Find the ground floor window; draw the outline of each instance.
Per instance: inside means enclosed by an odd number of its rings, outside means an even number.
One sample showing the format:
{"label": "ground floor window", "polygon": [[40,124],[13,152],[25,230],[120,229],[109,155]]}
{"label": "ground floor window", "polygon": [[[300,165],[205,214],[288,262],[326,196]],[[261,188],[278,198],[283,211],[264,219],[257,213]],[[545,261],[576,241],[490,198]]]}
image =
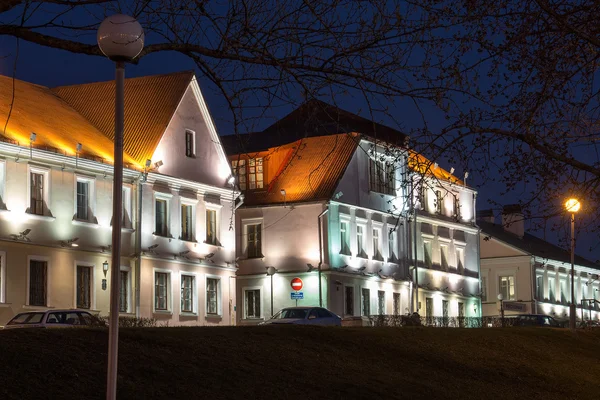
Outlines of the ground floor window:
{"label": "ground floor window", "polygon": [[429,318],[432,317],[433,317],[433,299],[431,298],[426,298],[426,305],[425,316]]}
{"label": "ground floor window", "polygon": [[345,289],[345,315],[349,315],[353,316],[354,314],[354,288],[350,286],[346,286]]}
{"label": "ground floor window", "polygon": [[121,270],[120,273],[120,293],[119,312],[128,312],[129,288],[129,271]]}
{"label": "ground floor window", "polygon": [[361,292],[362,302],[362,315],[365,316],[369,316],[370,314],[370,289],[364,288],[363,288]]}
{"label": "ground floor window", "polygon": [[393,293],[393,314],[395,315],[399,315],[400,313],[400,293]]}
{"label": "ground floor window", "polygon": [[385,291],[378,291],[378,315],[384,315],[385,313]]}
{"label": "ground floor window", "polygon": [[169,308],[169,302],[168,298],[169,292],[169,285],[168,287],[169,279],[169,274],[164,272],[155,272],[155,310],[160,311],[167,311]]}
{"label": "ground floor window", "polygon": [[192,275],[181,275],[181,312],[195,313],[194,304],[194,297],[195,277]]}
{"label": "ground floor window", "polygon": [[76,290],[76,307],[83,309],[91,309],[92,272],[92,268],[88,266],[81,266],[77,265]]}
{"label": "ground floor window", "polygon": [[218,288],[219,280],[212,278],[207,278],[206,284],[206,288],[207,314],[211,314],[216,315],[218,314]]}
{"label": "ground floor window", "polygon": [[250,319],[257,318],[261,318],[261,310],[260,289],[253,289],[251,290],[246,290],[244,294],[245,300],[245,306],[246,318]]}
{"label": "ground floor window", "polygon": [[36,306],[47,306],[47,262],[36,260],[30,260],[29,291],[29,305]]}

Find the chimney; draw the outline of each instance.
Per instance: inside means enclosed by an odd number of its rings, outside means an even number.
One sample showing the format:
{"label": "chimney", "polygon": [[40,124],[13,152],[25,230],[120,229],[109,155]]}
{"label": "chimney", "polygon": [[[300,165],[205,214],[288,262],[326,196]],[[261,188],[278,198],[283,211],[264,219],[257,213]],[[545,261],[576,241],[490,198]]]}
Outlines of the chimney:
{"label": "chimney", "polygon": [[477,219],[482,221],[485,222],[494,224],[495,222],[495,217],[492,209],[488,209],[486,210],[482,210],[477,213]]}
{"label": "chimney", "polygon": [[511,205],[506,205],[503,207],[502,218],[502,225],[505,231],[513,234],[522,239],[524,235],[524,216],[521,209],[521,206],[517,204],[513,204]]}

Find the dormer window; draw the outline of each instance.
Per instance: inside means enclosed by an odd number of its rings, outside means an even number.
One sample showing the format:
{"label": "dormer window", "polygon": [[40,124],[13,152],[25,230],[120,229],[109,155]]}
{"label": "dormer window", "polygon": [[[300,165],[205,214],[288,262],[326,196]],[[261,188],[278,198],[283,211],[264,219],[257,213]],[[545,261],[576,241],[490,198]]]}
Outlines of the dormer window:
{"label": "dormer window", "polygon": [[232,168],[237,178],[240,190],[250,189],[251,190],[264,188],[264,161],[262,157],[245,160],[244,159],[232,161]]}
{"label": "dormer window", "polygon": [[379,193],[391,195],[395,195],[395,173],[393,164],[385,161],[370,159],[369,166],[370,177],[369,181],[370,185],[370,190]]}

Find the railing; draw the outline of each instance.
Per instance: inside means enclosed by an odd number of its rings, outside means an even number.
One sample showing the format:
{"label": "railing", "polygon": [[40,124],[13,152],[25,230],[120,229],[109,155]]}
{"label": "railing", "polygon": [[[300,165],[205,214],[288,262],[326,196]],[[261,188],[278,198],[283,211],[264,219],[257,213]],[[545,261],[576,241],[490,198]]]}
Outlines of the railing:
{"label": "railing", "polygon": [[508,327],[513,326],[517,320],[513,318],[504,318],[504,320],[500,317],[426,317],[403,315],[375,315],[367,317],[369,326],[382,327],[423,326],[441,328],[479,328]]}

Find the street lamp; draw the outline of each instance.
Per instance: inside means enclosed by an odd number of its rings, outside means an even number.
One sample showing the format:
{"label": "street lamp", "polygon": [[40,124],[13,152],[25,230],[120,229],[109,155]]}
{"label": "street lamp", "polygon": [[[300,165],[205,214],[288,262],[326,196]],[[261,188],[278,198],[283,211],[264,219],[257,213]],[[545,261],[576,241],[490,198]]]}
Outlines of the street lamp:
{"label": "street lamp", "polygon": [[500,303],[501,321],[501,326],[503,327],[505,326],[504,319],[504,315],[503,300],[503,296],[500,292],[497,297]]}
{"label": "street lamp", "polygon": [[580,203],[576,198],[571,198],[566,201],[565,206],[566,210],[571,213],[571,297],[569,322],[570,328],[573,332],[576,328],[576,315],[574,287],[574,279],[575,275],[574,270],[575,244],[575,232],[574,228],[575,220],[575,213],[579,211],[581,207]]}
{"label": "street lamp", "polygon": [[141,53],[144,43],[144,33],[140,24],[132,17],[126,15],[118,14],[106,18],[98,28],[97,37],[98,45],[103,54],[116,63],[115,94],[114,170],[113,198],[112,252],[111,256],[112,266],[111,274],[110,299],[109,343],[106,399],[111,400],[116,399],[118,348],[119,284],[118,285],[121,247],[122,205],[123,158],[124,101],[124,72],[125,62],[130,61]]}
{"label": "street lamp", "polygon": [[273,305],[273,275],[279,271],[274,267],[270,266],[272,267],[266,267],[267,271],[266,272],[269,277],[270,275],[271,284],[271,288],[270,292],[271,296],[271,316],[275,315],[274,314]]}

